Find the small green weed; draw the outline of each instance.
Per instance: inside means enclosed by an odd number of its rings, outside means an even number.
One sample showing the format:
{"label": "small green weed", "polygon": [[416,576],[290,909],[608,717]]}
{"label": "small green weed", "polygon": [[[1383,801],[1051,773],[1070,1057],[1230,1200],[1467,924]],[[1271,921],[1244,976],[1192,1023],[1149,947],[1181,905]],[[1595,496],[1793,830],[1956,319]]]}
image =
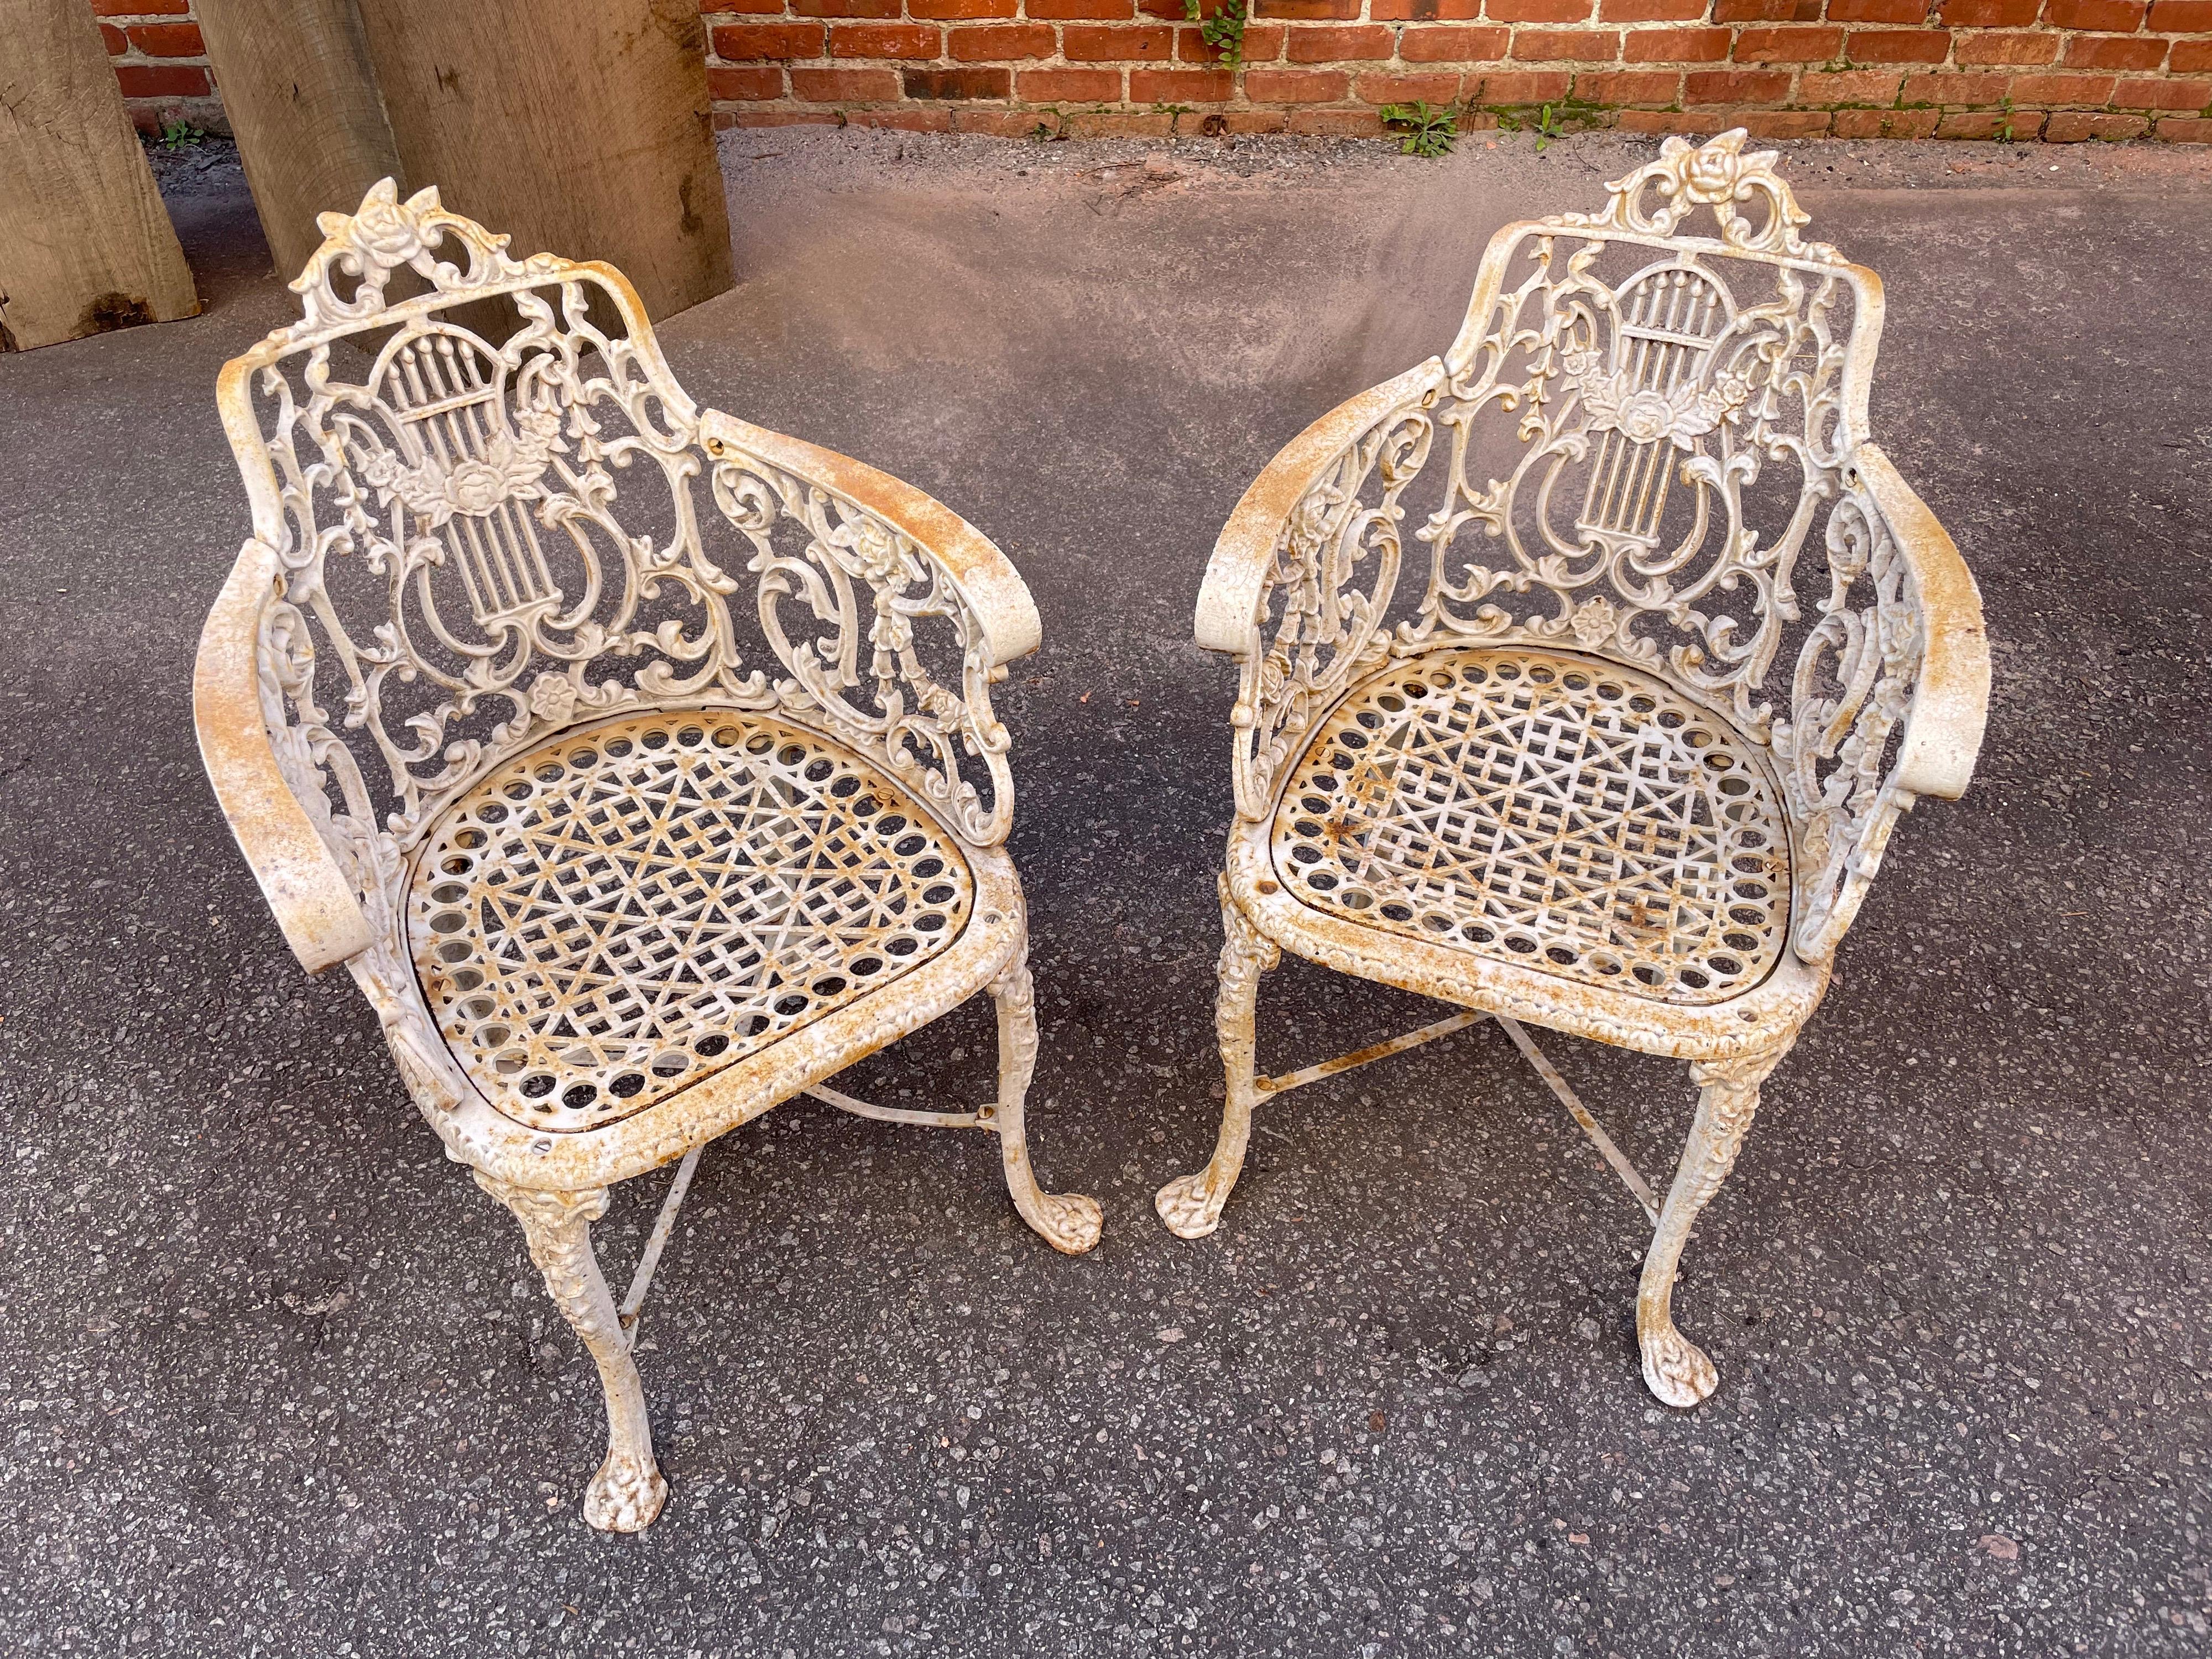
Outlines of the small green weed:
{"label": "small green weed", "polygon": [[1203,0],[1185,0],[1187,19],[1201,22],[1200,39],[1223,54],[1219,64],[1235,73],[1244,68],[1243,51],[1244,35],[1250,12],[1251,0],[1222,0],[1212,17],[1203,16]]}
{"label": "small green weed", "polygon": [[1456,118],[1450,108],[1437,108],[1424,101],[1383,106],[1379,113],[1386,126],[1395,130],[1401,138],[1401,152],[1425,158],[1437,158],[1450,153],[1457,138]]}
{"label": "small green weed", "polygon": [[164,118],[158,143],[162,149],[172,152],[199,146],[207,136],[204,131],[179,117]]}
{"label": "small green weed", "polygon": [[1559,105],[1547,103],[1532,109],[1525,106],[1517,110],[1497,109],[1499,128],[1507,132],[1532,131],[1536,137],[1535,149],[1541,154],[1553,140],[1594,125],[1594,116],[1600,106],[1571,99]]}

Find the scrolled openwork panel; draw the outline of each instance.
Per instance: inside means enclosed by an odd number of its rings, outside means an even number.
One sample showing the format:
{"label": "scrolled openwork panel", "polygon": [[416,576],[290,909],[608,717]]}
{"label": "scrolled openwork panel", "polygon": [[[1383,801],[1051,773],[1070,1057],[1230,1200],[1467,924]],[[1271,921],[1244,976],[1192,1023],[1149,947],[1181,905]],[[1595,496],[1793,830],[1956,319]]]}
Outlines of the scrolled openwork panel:
{"label": "scrolled openwork panel", "polygon": [[[646,336],[625,333],[611,289],[594,272],[544,256],[518,263],[478,227],[439,209],[434,191],[398,204],[386,183],[352,219],[325,216],[329,240],[299,283],[307,316],[246,359],[254,413],[283,512],[279,555],[285,599],[316,636],[319,682],[376,801],[375,820],[404,842],[489,764],[578,718],[692,697],[769,706],[765,677],[739,666],[726,599],[736,586],[702,552],[689,487],[701,470],[693,413]],[[429,283],[429,292],[387,303],[387,280],[404,265]],[[513,323],[496,341],[480,330],[506,313]],[[361,278],[349,297],[332,285],[341,271]],[[433,257],[458,245],[466,265]]]}
{"label": "scrolled openwork panel", "polygon": [[1849,325],[1859,301],[1847,271],[1720,257],[1700,250],[1572,237],[1546,226],[1526,237],[1527,276],[1498,297],[1467,368],[1455,376],[1435,416],[1449,435],[1443,477],[1418,492],[1435,505],[1413,534],[1431,553],[1421,616],[1400,631],[1408,640],[1573,644],[1664,675],[1729,708],[1740,725],[1760,732],[1771,714],[1765,679],[1797,605],[1792,574],[1820,503],[1832,497],[1849,447]]}
{"label": "scrolled openwork panel", "polygon": [[[599,270],[548,256],[512,259],[502,239],[440,207],[434,190],[401,202],[386,180],[349,216],[325,216],[326,241],[298,283],[305,315],[240,361],[232,420],[279,571],[261,649],[264,715],[287,780],[344,868],[386,884],[375,902],[392,909],[399,857],[453,800],[509,758],[580,722],[702,705],[826,726],[929,803],[971,845],[1002,841],[1012,818],[1006,734],[990,712],[990,655],[965,599],[927,549],[834,487],[702,448],[698,413],[672,379],[629,290]],[[374,860],[363,854],[376,836],[393,843]]]}
{"label": "scrolled openwork panel", "polygon": [[1282,526],[1261,591],[1255,639],[1244,658],[1241,689],[1232,719],[1237,729],[1235,780],[1239,811],[1250,818],[1265,817],[1280,769],[1304,743],[1315,721],[1352,680],[1382,660],[1390,647],[1384,621],[1395,594],[1402,555],[1400,497],[1427,463],[1434,434],[1428,393],[1376,421],[1329,461],[1300,497]]}
{"label": "scrolled openwork panel", "polygon": [[1831,588],[1795,665],[1789,718],[1776,721],[1772,747],[1798,839],[1796,950],[1808,961],[1826,960],[1854,919],[1899,816],[1915,799],[1896,781],[1895,763],[1926,646],[1925,620],[1907,562],[1877,508],[1855,487],[1835,505],[1825,530]]}
{"label": "scrolled openwork panel", "polygon": [[[1808,532],[1858,441],[1880,303],[1870,276],[1796,234],[1807,217],[1765,152],[1745,154],[1738,132],[1696,149],[1671,139],[1656,161],[1615,182],[1603,213],[1560,216],[1512,228],[1492,251],[1435,412],[1445,465],[1408,495],[1431,508],[1413,534],[1431,554],[1419,617],[1398,629],[1407,641],[1569,645],[1658,673],[1729,711],[1739,727],[1762,736],[1773,710],[1769,674],[1799,609],[1792,578]],[[1711,234],[1693,234],[1692,210],[1712,209]]]}
{"label": "scrolled openwork panel", "polygon": [[[1765,152],[1744,153],[1737,133],[1695,149],[1673,140],[1656,161],[1616,183],[1604,213],[1561,216],[1516,228],[1492,257],[1443,384],[1370,425],[1323,466],[1282,522],[1238,708],[1238,808],[1249,819],[1265,817],[1285,767],[1323,707],[1384,653],[1451,645],[1522,646],[1589,653],[1661,678],[1718,711],[1754,742],[1766,739],[1778,702],[1771,673],[1802,620],[1795,574],[1822,507],[1835,501],[1860,428],[1879,297],[1867,274],[1796,234],[1806,217]],[[1400,562],[1426,550],[1419,586],[1396,593]],[[1687,234],[1692,210],[1712,209],[1711,235]]]}
{"label": "scrolled openwork panel", "polygon": [[1002,842],[1011,824],[1010,735],[992,710],[988,688],[1005,671],[993,666],[985,630],[947,572],[910,538],[838,491],[724,445],[713,470],[713,496],[722,515],[751,545],[759,621],[790,678],[774,687],[781,706],[819,719],[930,801],[974,845]]}

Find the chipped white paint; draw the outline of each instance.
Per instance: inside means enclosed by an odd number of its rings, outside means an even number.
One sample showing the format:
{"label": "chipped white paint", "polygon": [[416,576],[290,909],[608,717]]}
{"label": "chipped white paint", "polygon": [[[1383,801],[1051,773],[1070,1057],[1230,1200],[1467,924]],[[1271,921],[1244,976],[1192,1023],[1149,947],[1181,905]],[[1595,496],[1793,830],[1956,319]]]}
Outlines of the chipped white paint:
{"label": "chipped white paint", "polygon": [[[1039,640],[1036,611],[1018,575],[989,541],[931,498],[854,460],[695,406],[671,375],[633,289],[607,265],[507,254],[505,239],[384,180],[351,216],[324,216],[325,240],[296,283],[304,315],[224,368],[218,399],[252,507],[254,532],[205,626],[196,680],[196,721],[210,779],[289,943],[310,970],[344,961],[379,1014],[404,1082],[450,1152],[519,1217],[554,1298],[593,1353],[606,1387],[611,1452],[586,1498],[592,1525],[635,1530],[663,1501],[629,1334],[651,1268],[617,1310],[588,1241],[610,1184],[672,1162],[986,990],[1000,1006],[1000,1096],[985,1109],[943,1120],[994,1128],[1018,1209],[1057,1249],[1082,1252],[1099,1236],[1095,1203],[1039,1192],[1026,1155],[1023,1105],[1036,1050],[1022,890],[1002,845],[1012,821],[1009,734],[992,714],[988,687]],[[769,659],[743,659],[733,601],[756,610]]]}
{"label": "chipped white paint", "polygon": [[[1605,210],[1506,227],[1485,254],[1463,330],[1449,352],[1347,402],[1291,442],[1244,495],[1219,538],[1198,605],[1197,641],[1240,659],[1218,1017],[1227,1100],[1213,1161],[1159,1192],[1164,1223],[1188,1238],[1211,1232],[1241,1169],[1255,1099],[1254,1017],[1259,977],[1281,951],[1513,1020],[1691,1061],[1701,1102],[1646,1258],[1638,1318],[1646,1382],[1669,1405],[1694,1405],[1717,1385],[1712,1365],[1672,1324],[1670,1291],[1688,1227],[1725,1177],[1757,1107],[1759,1085],[1809,1018],[1898,817],[1920,793],[1956,797],[1970,779],[1986,711],[1990,670],[1977,590],[1950,540],[1867,436],[1867,398],[1883,305],[1876,276],[1797,234],[1806,218],[1767,153],[1747,153],[1739,131],[1698,147],[1670,138],[1656,161],[1615,183]],[[1626,1179],[1625,1161],[1553,1070],[1547,1079]],[[1795,585],[1802,564],[1820,573],[1809,613]]]}

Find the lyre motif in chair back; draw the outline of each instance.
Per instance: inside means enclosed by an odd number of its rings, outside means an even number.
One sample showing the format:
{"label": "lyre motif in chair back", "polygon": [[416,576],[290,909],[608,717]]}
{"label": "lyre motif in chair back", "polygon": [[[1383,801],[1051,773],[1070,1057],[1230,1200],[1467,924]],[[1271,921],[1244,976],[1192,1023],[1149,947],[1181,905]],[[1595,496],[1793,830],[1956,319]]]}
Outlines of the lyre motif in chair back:
{"label": "lyre motif in chair back", "polygon": [[[988,686],[1035,638],[993,637],[954,571],[878,514],[779,461],[790,444],[729,421],[712,433],[669,370],[634,290],[612,268],[541,254],[517,261],[501,237],[441,207],[434,189],[402,202],[386,179],[350,216],[325,215],[325,241],[298,282],[304,315],[226,368],[222,407],[252,501],[275,597],[260,611],[260,669],[268,732],[288,782],[372,910],[398,880],[398,856],[447,804],[505,760],[573,723],[665,708],[724,708],[797,718],[848,744],[927,799],[970,846],[1002,842],[1012,820],[1006,732],[992,714]],[[740,571],[751,574],[761,651],[748,637]]]}
{"label": "lyre motif in chair back", "polygon": [[[1322,712],[1386,659],[1453,646],[1532,646],[1608,659],[1659,678],[1772,754],[1793,830],[1794,944],[1806,960],[1825,960],[1854,913],[1897,815],[1918,792],[1958,793],[1955,732],[1916,759],[1903,739],[1923,647],[1916,571],[1895,553],[1870,467],[1894,477],[1866,439],[1867,392],[1882,319],[1879,280],[1797,232],[1807,218],[1766,153],[1744,153],[1740,131],[1698,148],[1669,138],[1657,160],[1613,184],[1607,210],[1507,227],[1486,252],[1462,331],[1449,353],[1369,393],[1358,424],[1290,509],[1249,497],[1238,512],[1280,528],[1261,588],[1202,599],[1201,641],[1243,655],[1235,782],[1242,817],[1267,819]],[[1825,560],[1817,617],[1805,618],[1796,583],[1808,547]],[[1406,559],[1422,566],[1419,586],[1398,580]]]}

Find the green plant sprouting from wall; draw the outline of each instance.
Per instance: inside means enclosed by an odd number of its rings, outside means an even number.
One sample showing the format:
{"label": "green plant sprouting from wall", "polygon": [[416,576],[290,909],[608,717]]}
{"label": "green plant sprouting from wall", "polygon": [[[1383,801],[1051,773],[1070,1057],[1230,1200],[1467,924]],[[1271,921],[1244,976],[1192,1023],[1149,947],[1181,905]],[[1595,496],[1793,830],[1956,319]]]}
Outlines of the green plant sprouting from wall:
{"label": "green plant sprouting from wall", "polygon": [[1495,115],[1500,130],[1508,132],[1532,131],[1536,137],[1535,149],[1541,154],[1553,140],[1599,125],[1606,106],[1571,94],[1562,100],[1537,106],[1491,106],[1488,112]]}
{"label": "green plant sprouting from wall", "polygon": [[1220,64],[1235,74],[1243,69],[1243,40],[1253,0],[1220,0],[1211,17],[1204,15],[1204,0],[1185,0],[1187,19],[1200,22],[1200,39],[1221,53]]}
{"label": "green plant sprouting from wall", "polygon": [[1455,114],[1448,107],[1438,108],[1421,100],[1410,104],[1384,105],[1379,112],[1382,122],[1399,137],[1402,153],[1430,159],[1449,154],[1458,136]]}

